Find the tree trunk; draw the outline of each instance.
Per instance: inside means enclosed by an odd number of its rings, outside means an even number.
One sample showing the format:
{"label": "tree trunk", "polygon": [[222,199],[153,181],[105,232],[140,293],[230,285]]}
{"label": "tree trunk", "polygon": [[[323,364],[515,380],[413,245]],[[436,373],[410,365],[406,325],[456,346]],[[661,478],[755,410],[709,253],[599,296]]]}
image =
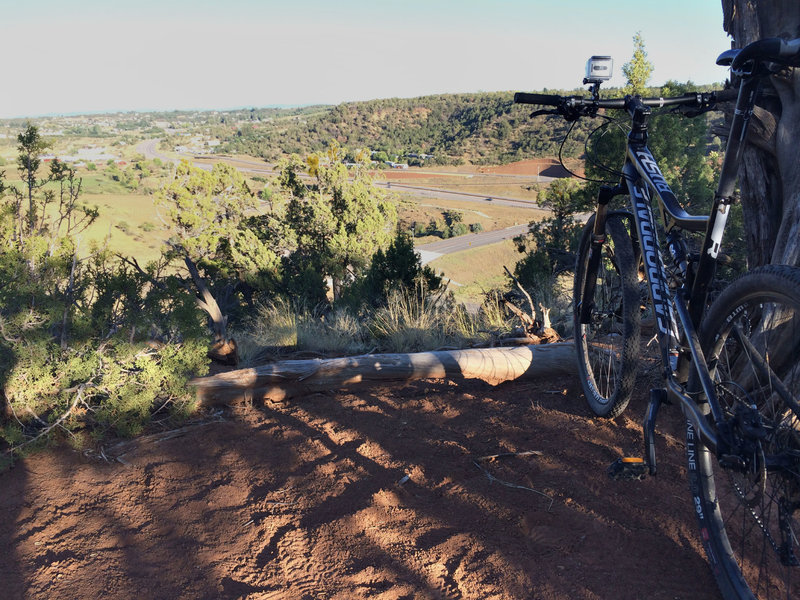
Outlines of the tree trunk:
{"label": "tree trunk", "polygon": [[[739,176],[750,267],[771,263],[800,265],[800,163],[798,159],[797,144],[800,139],[800,74],[797,69],[791,69],[764,82],[762,98],[758,101],[739,172]],[[789,39],[800,37],[800,2],[793,0],[722,0],[724,30],[733,38],[733,47],[740,48],[755,40],[771,37],[782,37]]]}
{"label": "tree trunk", "polygon": [[194,262],[189,257],[184,257],[184,261],[197,288],[199,296],[195,298],[197,305],[206,312],[211,322],[211,328],[213,336],[212,346],[208,353],[209,357],[218,362],[230,365],[238,365],[238,348],[235,340],[228,338],[227,331],[227,317],[223,315],[216,300],[202,279]]}
{"label": "tree trunk", "polygon": [[360,384],[370,385],[377,381],[389,381],[423,379],[479,379],[494,384],[512,380],[548,375],[574,375],[576,363],[573,343],[556,343],[509,348],[494,348],[428,352],[408,354],[381,354],[332,359],[290,360],[253,368],[238,370],[192,381],[199,399],[206,404],[233,402],[244,400],[282,400],[295,396],[356,386]]}

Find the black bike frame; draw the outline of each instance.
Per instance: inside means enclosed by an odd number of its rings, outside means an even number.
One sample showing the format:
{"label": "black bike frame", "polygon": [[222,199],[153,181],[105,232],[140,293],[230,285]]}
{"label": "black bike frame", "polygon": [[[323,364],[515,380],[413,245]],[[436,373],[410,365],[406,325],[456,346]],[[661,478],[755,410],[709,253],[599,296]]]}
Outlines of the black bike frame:
{"label": "black bike frame", "polygon": [[[716,425],[721,425],[725,418],[716,394],[715,387],[700,345],[697,329],[706,306],[709,287],[715,273],[724,229],[733,199],[734,186],[744,140],[760,83],[759,77],[742,78],[721,174],[710,215],[700,217],[688,215],[679,204],[647,146],[647,121],[650,111],[641,101],[633,100],[629,111],[632,117],[632,128],[628,138],[626,159],[620,185],[612,189],[606,188],[600,193],[595,220],[595,240],[589,262],[589,273],[596,272],[599,255],[596,251],[603,242],[608,203],[613,196],[629,194],[635,230],[641,250],[652,305],[657,325],[657,336],[664,370],[663,374],[669,398],[680,403],[688,420],[709,447],[716,449],[718,445],[717,435],[696,401],[688,394],[685,386],[690,368],[694,369]],[[656,198],[672,261],[683,274],[682,285],[671,292],[659,241],[655,217],[652,208],[652,196]],[[680,231],[706,231],[700,257],[692,276],[687,278],[687,263]],[[593,290],[586,289],[583,298],[593,298]],[[587,277],[587,288],[595,281],[596,277]]]}

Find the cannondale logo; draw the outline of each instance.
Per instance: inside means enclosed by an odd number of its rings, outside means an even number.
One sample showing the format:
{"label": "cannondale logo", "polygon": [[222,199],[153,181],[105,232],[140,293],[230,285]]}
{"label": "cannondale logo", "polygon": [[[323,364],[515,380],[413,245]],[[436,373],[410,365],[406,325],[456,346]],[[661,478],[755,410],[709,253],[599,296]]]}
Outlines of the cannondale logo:
{"label": "cannondale logo", "polygon": [[647,196],[637,186],[629,186],[633,198],[641,231],[641,242],[647,273],[647,278],[650,283],[657,323],[660,331],[666,335],[671,335],[677,339],[678,335],[671,309],[670,299],[667,295],[667,288],[663,283],[665,277],[662,264],[658,252],[657,241],[653,223],[653,219]]}
{"label": "cannondale logo", "polygon": [[636,152],[637,156],[649,175],[651,180],[655,187],[660,192],[671,192],[670,188],[662,174],[654,158],[650,152],[646,150],[641,150]]}

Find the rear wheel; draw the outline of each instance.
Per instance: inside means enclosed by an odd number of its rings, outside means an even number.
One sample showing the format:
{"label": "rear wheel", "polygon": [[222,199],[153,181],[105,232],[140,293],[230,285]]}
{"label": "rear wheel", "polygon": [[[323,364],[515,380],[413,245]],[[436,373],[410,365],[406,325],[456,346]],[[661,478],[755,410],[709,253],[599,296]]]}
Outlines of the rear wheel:
{"label": "rear wheel", "polygon": [[[612,212],[607,215],[604,242],[600,248],[601,254],[600,263],[595,278],[594,295],[590,298],[583,298],[593,238],[594,216],[589,219],[581,237],[574,281],[574,306],[573,315],[579,376],[589,406],[596,415],[611,418],[621,414],[629,402],[635,380],[638,362],[640,310],[640,299],[632,241],[626,227],[629,222],[627,213]],[[588,302],[591,306],[588,323],[581,323],[581,305]]]}
{"label": "rear wheel", "polygon": [[[800,269],[775,266],[754,270],[729,286],[712,305],[702,324],[701,342],[726,420],[727,435],[720,435],[719,457],[700,440],[692,424],[688,425],[687,442],[690,486],[706,552],[719,585],[725,598],[800,598],[800,378]],[[698,390],[693,379],[689,389]]]}

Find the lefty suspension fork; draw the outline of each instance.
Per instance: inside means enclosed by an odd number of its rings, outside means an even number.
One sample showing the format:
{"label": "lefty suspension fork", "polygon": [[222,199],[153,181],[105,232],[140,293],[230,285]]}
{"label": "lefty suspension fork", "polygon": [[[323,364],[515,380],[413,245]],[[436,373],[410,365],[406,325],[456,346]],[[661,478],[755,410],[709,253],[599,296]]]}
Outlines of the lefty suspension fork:
{"label": "lefty suspension fork", "polygon": [[594,295],[596,286],[597,276],[602,255],[602,247],[606,240],[605,225],[610,201],[616,196],[626,193],[626,189],[619,185],[614,187],[602,186],[599,191],[591,244],[585,278],[581,295],[578,299],[580,323],[587,324],[591,321],[591,312],[594,307]]}

